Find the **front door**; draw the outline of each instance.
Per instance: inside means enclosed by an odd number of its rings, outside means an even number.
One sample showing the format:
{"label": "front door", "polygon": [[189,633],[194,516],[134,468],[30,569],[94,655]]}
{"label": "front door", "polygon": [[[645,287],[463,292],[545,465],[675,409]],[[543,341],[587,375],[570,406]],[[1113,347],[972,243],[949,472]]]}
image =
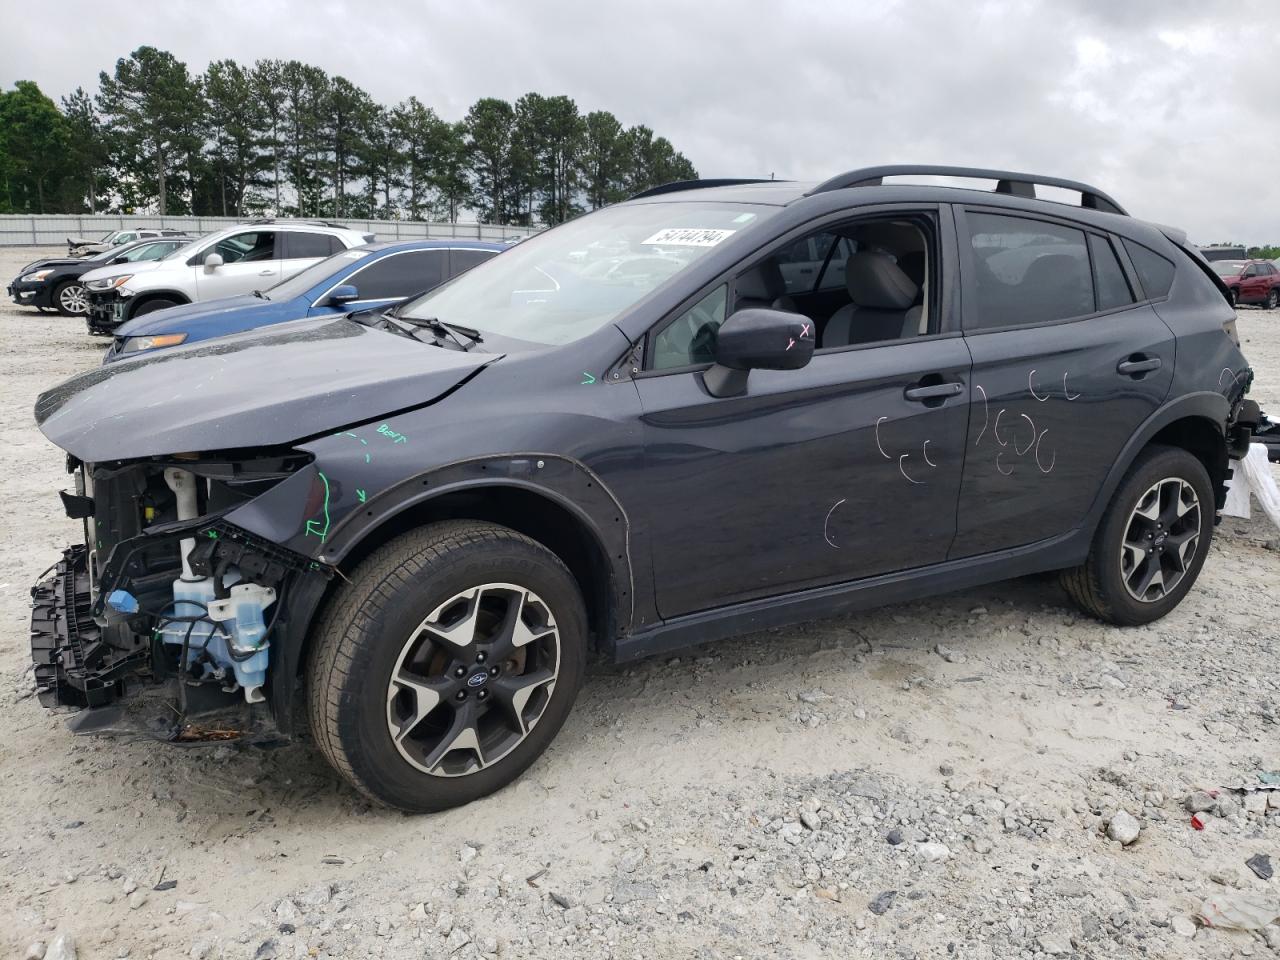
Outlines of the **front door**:
{"label": "front door", "polygon": [[266,290],[280,280],[280,252],[277,243],[278,232],[270,230],[247,230],[223,238],[203,254],[218,253],[224,261],[221,265],[209,268],[201,264],[196,265],[196,284],[200,301],[251,293],[256,290]]}
{"label": "front door", "polygon": [[1081,523],[1119,454],[1138,426],[1162,404],[1172,382],[1175,341],[1151,305],[1139,302],[1111,239],[1064,223],[970,209],[959,218],[964,270],[964,329],[973,360],[971,413],[953,559],[1039,542],[1072,531]]}

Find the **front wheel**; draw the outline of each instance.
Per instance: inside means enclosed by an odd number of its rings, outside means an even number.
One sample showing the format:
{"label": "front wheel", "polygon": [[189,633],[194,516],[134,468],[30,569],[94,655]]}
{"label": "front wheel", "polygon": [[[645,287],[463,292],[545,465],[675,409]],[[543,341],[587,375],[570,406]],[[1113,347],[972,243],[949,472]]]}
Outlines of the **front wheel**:
{"label": "front wheel", "polygon": [[1265,309],[1270,310],[1275,310],[1280,303],[1280,291],[1273,287],[1268,293],[1265,303]]}
{"label": "front wheel", "polygon": [[88,311],[88,302],[85,287],[77,281],[68,281],[60,285],[54,290],[52,298],[55,309],[64,316],[84,316]]}
{"label": "front wheel", "polygon": [[131,319],[164,309],[178,305],[178,301],[162,298],[149,300],[144,302],[137,307],[129,319]]}
{"label": "front wheel", "polygon": [[1122,481],[1104,515],[1085,563],[1062,574],[1062,582],[1069,595],[1085,612],[1116,625],[1137,625],[1151,622],[1169,613],[1191,589],[1203,565],[1212,539],[1216,504],[1212,483],[1202,462],[1185,449],[1156,445],[1144,449]]}
{"label": "front wheel", "polygon": [[429,812],[464,804],[498,790],[519,776],[548,746],[568,716],[584,675],[587,640],[586,612],[575,579],[559,558],[541,545],[505,527],[472,521],[449,521],[410,532],[376,550],[355,569],[329,604],[317,627],[307,675],[311,729],[324,756],[354,787],[375,800],[409,812]]}

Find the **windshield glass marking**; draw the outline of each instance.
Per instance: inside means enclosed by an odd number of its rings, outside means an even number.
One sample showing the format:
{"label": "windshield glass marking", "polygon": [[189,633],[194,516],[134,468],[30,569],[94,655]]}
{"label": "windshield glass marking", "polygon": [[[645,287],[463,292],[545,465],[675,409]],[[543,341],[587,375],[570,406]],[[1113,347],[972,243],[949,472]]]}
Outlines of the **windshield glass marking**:
{"label": "windshield glass marking", "polygon": [[778,207],[722,201],[689,200],[616,205],[588,214],[526,240],[435,289],[402,305],[396,315],[407,320],[437,320],[458,330],[469,328],[493,335],[543,345],[560,345],[580,339],[612,322],[635,303],[668,284],[716,246],[758,226],[778,212]]}

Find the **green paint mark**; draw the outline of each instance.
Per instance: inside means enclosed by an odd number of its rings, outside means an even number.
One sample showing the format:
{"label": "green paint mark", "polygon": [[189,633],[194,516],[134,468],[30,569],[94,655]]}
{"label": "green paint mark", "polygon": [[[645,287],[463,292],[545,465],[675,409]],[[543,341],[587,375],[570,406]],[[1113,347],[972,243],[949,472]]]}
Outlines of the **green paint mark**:
{"label": "green paint mark", "polygon": [[377,428],[377,433],[386,437],[397,444],[407,443],[407,436],[396,431],[384,423]]}
{"label": "green paint mark", "polygon": [[320,471],[319,476],[324,485],[323,526],[317,518],[306,521],[305,535],[317,535],[323,544],[330,529],[330,517],[329,513],[330,491],[329,483],[324,473]]}
{"label": "green paint mark", "polygon": [[361,503],[365,503],[367,499],[367,494],[365,490],[358,488],[356,490],[356,494],[358,498]]}
{"label": "green paint mark", "polygon": [[348,436],[353,438],[359,440],[362,444],[367,445],[367,441],[355,434],[351,432],[344,432],[341,436]]}
{"label": "green paint mark", "polygon": [[596,380],[595,376],[589,373],[584,371],[583,375],[585,379],[581,381],[581,385],[587,385],[594,384]]}
{"label": "green paint mark", "polygon": [[219,534],[214,530],[206,530],[206,536],[210,539],[217,539]]}
{"label": "green paint mark", "polygon": [[371,462],[371,457],[367,452],[365,455],[365,460],[366,464]]}

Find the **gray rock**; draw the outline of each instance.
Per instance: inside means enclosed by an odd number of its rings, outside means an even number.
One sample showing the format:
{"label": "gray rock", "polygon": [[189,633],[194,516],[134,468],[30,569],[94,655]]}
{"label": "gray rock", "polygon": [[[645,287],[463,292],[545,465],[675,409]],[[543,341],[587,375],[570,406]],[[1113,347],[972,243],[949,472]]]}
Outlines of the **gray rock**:
{"label": "gray rock", "polygon": [[904,841],[904,836],[901,829],[895,827],[889,830],[886,836],[886,841],[893,846],[900,846]]}
{"label": "gray rock", "polygon": [[1274,874],[1273,866],[1269,857],[1264,854],[1256,854],[1247,860],[1246,864],[1255,875],[1263,880],[1270,880]]}
{"label": "gray rock", "polygon": [[1107,827],[1107,837],[1126,846],[1132,844],[1138,837],[1141,831],[1141,826],[1138,820],[1126,811],[1120,810],[1113,815]]}
{"label": "gray rock", "polygon": [[658,898],[658,890],[653,884],[641,882],[621,881],[615,884],[613,891],[614,903],[620,905],[626,904],[641,900],[653,900]]}
{"label": "gray rock", "polygon": [[1172,918],[1171,922],[1171,926],[1174,932],[1179,935],[1188,938],[1194,938],[1197,932],[1197,926],[1193,920],[1185,916],[1177,915]]}
{"label": "gray rock", "polygon": [[643,848],[635,847],[624,851],[618,860],[618,869],[623,872],[629,874],[634,872],[644,860],[645,852]]}
{"label": "gray rock", "polygon": [[939,644],[935,646],[935,651],[941,658],[950,663],[962,663],[966,662],[967,658],[963,653],[953,648]]}
{"label": "gray rock", "polygon": [[454,919],[452,914],[446,911],[440,913],[437,917],[435,925],[435,930],[443,936],[447,937],[452,932],[454,925]]}
{"label": "gray rock", "polygon": [[136,910],[143,906],[147,901],[147,895],[144,891],[136,890],[128,896],[128,905],[130,909]]}
{"label": "gray rock", "polygon": [[77,960],[77,951],[74,938],[70,933],[61,933],[55,937],[44,954],[43,960]]}
{"label": "gray rock", "polygon": [[951,857],[951,850],[946,845],[939,843],[921,843],[917,845],[916,850],[920,857],[927,862],[933,863],[945,861]]}
{"label": "gray rock", "polygon": [[194,960],[207,960],[213,954],[214,948],[213,942],[208,940],[197,940],[191,947],[188,955]]}
{"label": "gray rock", "polygon": [[473,846],[467,844],[462,846],[459,853],[459,859],[462,864],[466,864],[475,859],[479,851]]}
{"label": "gray rock", "polygon": [[892,906],[897,894],[897,890],[888,890],[877,895],[868,905],[868,910],[878,916],[884,915]]}
{"label": "gray rock", "polygon": [[255,952],[253,960],[274,960],[278,955],[278,951],[277,942],[273,939],[269,939],[262,942]]}
{"label": "gray rock", "polygon": [[43,960],[46,953],[46,944],[42,941],[35,941],[30,944],[23,955],[23,960]]}
{"label": "gray rock", "polygon": [[326,883],[311,888],[299,897],[300,902],[305,906],[316,907],[328,904],[332,898],[332,890],[330,885]]}
{"label": "gray rock", "polygon": [[1069,954],[1071,951],[1069,944],[1065,939],[1054,935],[1044,935],[1039,937],[1037,942],[1040,949],[1043,953],[1053,956],[1061,956]]}
{"label": "gray rock", "polygon": [[1187,796],[1183,801],[1183,805],[1186,810],[1193,813],[1211,811],[1215,806],[1217,802],[1214,797],[1204,791],[1195,791]]}
{"label": "gray rock", "polygon": [[818,814],[809,810],[804,810],[800,815],[801,823],[808,829],[812,831],[816,831],[820,829],[822,821]]}
{"label": "gray rock", "polygon": [[445,943],[445,949],[449,954],[453,954],[472,941],[470,937],[461,927],[455,927],[450,934]]}

